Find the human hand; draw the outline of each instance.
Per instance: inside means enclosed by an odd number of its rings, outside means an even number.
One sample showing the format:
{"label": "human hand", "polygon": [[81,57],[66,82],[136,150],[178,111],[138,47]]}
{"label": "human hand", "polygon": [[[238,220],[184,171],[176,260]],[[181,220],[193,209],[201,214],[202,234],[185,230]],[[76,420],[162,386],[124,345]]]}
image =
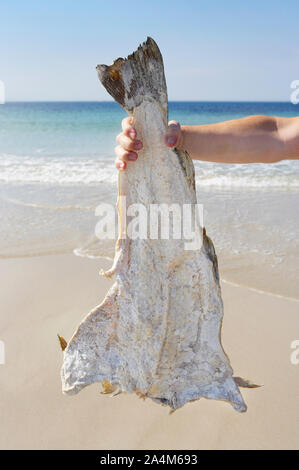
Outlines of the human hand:
{"label": "human hand", "polygon": [[[132,162],[137,160],[138,156],[137,151],[142,149],[143,143],[137,139],[137,132],[133,125],[133,117],[128,117],[122,120],[122,132],[117,136],[116,140],[118,144],[115,148],[115,152],[116,156],[115,165],[119,170],[125,170],[128,161]],[[171,148],[178,147],[182,140],[182,134],[180,124],[176,121],[170,121],[165,135],[165,145]]]}

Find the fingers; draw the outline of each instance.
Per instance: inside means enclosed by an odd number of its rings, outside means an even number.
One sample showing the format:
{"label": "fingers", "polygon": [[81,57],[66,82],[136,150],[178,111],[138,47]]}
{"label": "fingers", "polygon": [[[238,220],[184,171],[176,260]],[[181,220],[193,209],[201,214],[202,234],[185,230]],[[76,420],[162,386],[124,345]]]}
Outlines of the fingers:
{"label": "fingers", "polygon": [[[117,136],[116,140],[118,144],[126,150],[128,151],[141,150],[142,148],[142,143],[140,140],[134,139],[128,136],[123,133],[121,133]],[[136,129],[135,132],[136,134]]]}
{"label": "fingers", "polygon": [[123,134],[129,137],[133,140],[135,140],[137,135],[136,129],[133,126],[133,119],[132,117],[128,117],[123,119],[121,124],[122,126]]}
{"label": "fingers", "polygon": [[126,162],[116,159],[115,163],[115,167],[120,170],[125,170],[126,168]]}
{"label": "fingers", "polygon": [[117,157],[115,161],[115,166],[120,170],[125,170],[126,168],[126,162],[129,161],[133,162],[137,160],[138,156],[136,152],[125,150],[121,145],[117,145],[119,146],[115,147],[115,152]]}
{"label": "fingers", "polygon": [[[126,117],[122,122],[122,132],[117,136],[116,140],[118,144],[115,148],[116,157],[115,164],[116,168],[120,170],[124,170],[128,161],[132,162],[137,160],[138,156],[137,151],[141,150],[143,146],[142,142],[136,138],[137,134],[136,130],[133,126],[133,117]],[[169,121],[168,126],[165,137],[165,142],[166,146],[172,148],[178,146],[181,140],[181,129],[180,124],[176,121]]]}
{"label": "fingers", "polygon": [[169,121],[168,126],[165,137],[165,144],[169,147],[173,148],[174,147],[178,144],[180,138],[181,130],[180,125],[177,121],[171,120],[173,121]]}
{"label": "fingers", "polygon": [[116,147],[115,146],[115,150],[116,156],[117,156],[116,161],[136,161],[138,157],[137,153],[132,151],[128,151],[121,146],[120,145]]}
{"label": "fingers", "polygon": [[137,160],[138,156],[136,151],[141,150],[143,145],[141,141],[136,139],[137,135],[136,129],[133,126],[133,117],[128,117],[122,120],[122,131],[116,138],[116,140],[119,145],[115,147],[116,158],[115,163],[116,168],[123,170],[126,168],[126,162],[130,161],[132,162]]}

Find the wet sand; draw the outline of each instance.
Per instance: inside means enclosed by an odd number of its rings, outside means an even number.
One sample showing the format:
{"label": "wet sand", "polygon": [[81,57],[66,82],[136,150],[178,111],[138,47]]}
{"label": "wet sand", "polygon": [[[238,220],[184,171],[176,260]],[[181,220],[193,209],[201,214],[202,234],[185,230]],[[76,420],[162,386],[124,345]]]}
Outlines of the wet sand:
{"label": "wet sand", "polygon": [[225,350],[229,356],[236,375],[264,385],[258,389],[241,389],[249,410],[240,415],[227,403],[202,399],[189,404],[170,415],[169,410],[148,400],[144,401],[136,396],[123,394],[113,398],[99,394],[99,388],[96,384],[84,389],[78,396],[65,396],[61,393],[60,372],[62,357],[56,334],[59,333],[68,340],[78,324],[91,308],[100,303],[112,282],[98,276],[99,269],[109,267],[109,262],[76,257],[72,254],[40,257],[0,260],[1,287],[0,338],[5,343],[6,363],[0,366],[0,449],[299,449],[299,403],[298,399],[299,365],[293,365],[290,360],[292,340],[299,339],[299,302],[223,283],[222,287],[225,310],[222,339]]}

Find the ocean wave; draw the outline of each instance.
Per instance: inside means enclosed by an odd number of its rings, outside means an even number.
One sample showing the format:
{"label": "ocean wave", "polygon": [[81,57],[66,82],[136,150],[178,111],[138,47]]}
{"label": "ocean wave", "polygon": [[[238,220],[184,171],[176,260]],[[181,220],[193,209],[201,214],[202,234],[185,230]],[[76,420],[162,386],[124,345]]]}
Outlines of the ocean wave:
{"label": "ocean wave", "polygon": [[299,190],[299,162],[295,161],[284,161],[271,164],[218,164],[210,162],[194,162],[197,186],[202,187],[209,186],[213,187],[260,188],[273,188]]}
{"label": "ocean wave", "polygon": [[5,155],[0,156],[0,181],[8,183],[38,183],[61,184],[88,184],[106,182],[116,183],[117,179],[117,172],[112,162],[114,157],[109,158],[81,159],[42,157],[37,158],[25,156]]}
{"label": "ocean wave", "polygon": [[[117,172],[114,166],[114,156],[100,156],[96,158],[46,157],[20,156],[3,154],[0,157],[0,181],[7,183],[39,183],[64,185],[65,184],[92,184],[105,183],[116,185],[117,181]],[[299,190],[299,161],[285,161],[272,164],[258,164],[242,165],[220,164],[208,162],[195,162],[196,183],[198,187],[257,188],[265,188]]]}

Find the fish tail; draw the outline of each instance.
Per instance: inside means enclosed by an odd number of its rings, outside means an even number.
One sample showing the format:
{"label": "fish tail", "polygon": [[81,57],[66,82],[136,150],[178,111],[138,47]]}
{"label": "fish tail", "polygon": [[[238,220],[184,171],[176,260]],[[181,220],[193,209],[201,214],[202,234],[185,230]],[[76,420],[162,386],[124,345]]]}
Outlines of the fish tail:
{"label": "fish tail", "polygon": [[164,72],[163,60],[159,48],[153,39],[148,37],[146,41],[138,47],[139,48],[125,59],[119,57],[111,66],[103,65],[98,65],[96,68],[100,81],[112,97],[130,114],[132,113],[134,108],[138,106],[146,99],[154,100],[159,103],[166,115],[168,115],[168,105],[167,90]]}

